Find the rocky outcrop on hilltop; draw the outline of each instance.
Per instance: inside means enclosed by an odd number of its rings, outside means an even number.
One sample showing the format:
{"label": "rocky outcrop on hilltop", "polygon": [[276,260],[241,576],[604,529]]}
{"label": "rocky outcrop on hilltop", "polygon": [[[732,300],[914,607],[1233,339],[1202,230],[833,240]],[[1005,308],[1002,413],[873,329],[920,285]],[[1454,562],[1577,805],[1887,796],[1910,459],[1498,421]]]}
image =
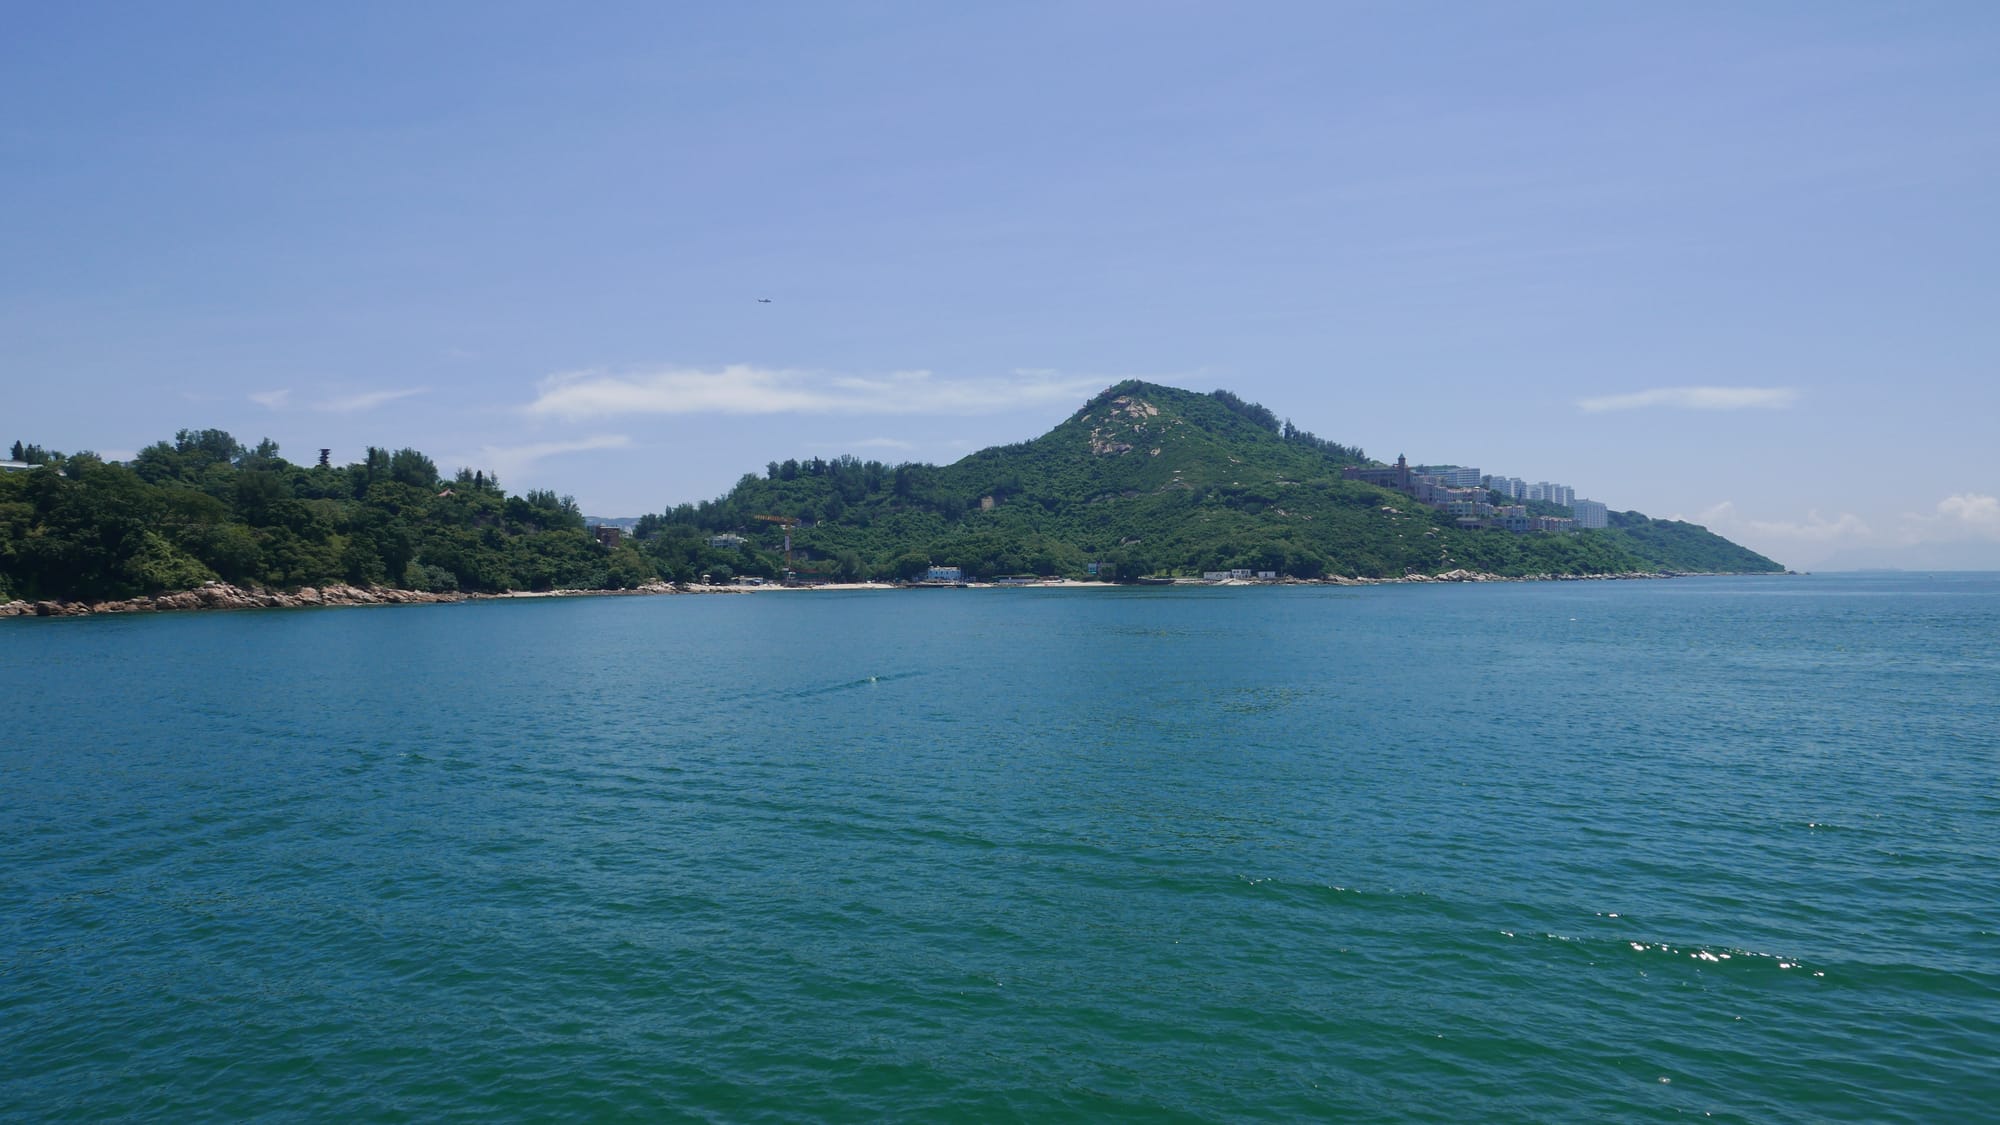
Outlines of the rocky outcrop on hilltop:
{"label": "rocky outcrop on hilltop", "polygon": [[334,585],[302,588],[292,593],[240,588],[226,583],[209,583],[192,590],[109,602],[55,601],[18,601],[0,604],[0,617],[17,616],[55,617],[207,609],[303,608],[307,607],[416,604],[463,601],[468,595],[454,592],[438,593],[398,589]]}

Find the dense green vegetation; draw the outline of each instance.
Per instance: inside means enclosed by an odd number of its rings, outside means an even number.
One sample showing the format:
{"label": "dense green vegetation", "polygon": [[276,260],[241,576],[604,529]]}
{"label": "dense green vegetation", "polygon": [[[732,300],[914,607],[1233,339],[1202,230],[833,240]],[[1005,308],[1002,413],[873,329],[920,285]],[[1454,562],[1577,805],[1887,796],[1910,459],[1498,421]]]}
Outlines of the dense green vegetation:
{"label": "dense green vegetation", "polygon": [[1610,573],[1643,569],[1765,571],[1778,565],[1694,526],[1619,512],[1608,530],[1559,535],[1470,530],[1401,494],[1342,480],[1341,468],[1366,460],[1359,449],[1320,439],[1239,398],[1129,382],[1106,390],[1040,439],[978,452],[946,467],[840,459],[773,462],[715,501],[683,505],[640,520],[634,537],[608,549],[589,536],[575,501],[545,491],[510,497],[487,473],[464,468],[448,479],[419,451],[372,449],[355,465],[293,465],[268,440],[247,448],[223,430],[185,431],[143,450],[128,467],[18,444],[13,455],[41,467],[0,475],[0,597],[108,599],[190,588],[212,579],[281,589],[340,582],[437,591],[633,587],[652,581],[782,575],[784,525],[793,525],[795,569],[808,578],[914,577],[932,562],[957,565],[976,578],[1021,574],[1084,576],[1093,562],[1115,578],[1245,567],[1296,576],[1393,576],[1461,569],[1507,574]]}
{"label": "dense green vegetation", "polygon": [[1636,556],[1650,560],[1663,569],[1682,572],[1745,573],[1773,572],[1783,569],[1770,559],[1693,524],[1682,521],[1653,520],[1635,511],[1608,513],[1608,529],[1591,533],[1616,543]]}
{"label": "dense green vegetation", "polygon": [[1404,495],[1340,479],[1341,468],[1366,461],[1361,450],[1316,438],[1260,406],[1221,391],[1209,395],[1130,381],[1108,389],[1038,440],[981,451],[949,466],[887,465],[850,459],[774,462],[717,501],[679,507],[642,521],[642,535],[742,533],[768,563],[782,533],[760,515],[799,521],[793,543],[809,555],[797,567],[807,574],[912,576],[933,560],[982,578],[1024,573],[1081,576],[1096,561],[1121,578],[1244,567],[1296,576],[1391,576],[1462,568],[1503,574],[1610,573],[1637,570],[1779,570],[1778,565],[1692,525],[1639,521],[1618,531],[1557,535],[1461,529],[1450,519]]}
{"label": "dense green vegetation", "polygon": [[90,454],[41,454],[42,468],[0,476],[0,593],[27,598],[105,599],[189,588],[210,580],[283,588],[339,582],[430,590],[628,586],[652,579],[656,569],[631,550],[607,551],[586,535],[575,503],[542,491],[509,498],[484,473],[468,470],[444,481],[429,458],[414,450],[370,449],[364,461],[352,465],[303,467],[284,461],[271,441],[247,449],[222,430],[186,431],[142,451],[130,467],[108,464]]}

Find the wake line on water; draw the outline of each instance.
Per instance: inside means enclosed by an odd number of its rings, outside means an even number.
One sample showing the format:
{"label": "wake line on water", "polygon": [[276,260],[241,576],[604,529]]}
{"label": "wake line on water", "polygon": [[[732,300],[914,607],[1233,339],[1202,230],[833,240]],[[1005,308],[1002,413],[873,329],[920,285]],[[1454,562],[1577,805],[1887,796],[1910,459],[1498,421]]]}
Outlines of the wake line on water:
{"label": "wake line on water", "polygon": [[[1826,971],[1791,955],[1770,953],[1729,946],[1682,946],[1664,941],[1650,941],[1607,935],[1578,936],[1549,932],[1532,933],[1500,928],[1497,934],[1506,939],[1544,942],[1559,948],[1581,952],[1594,963],[1618,959],[1661,958],[1691,962],[1700,971],[1771,971],[1824,980]],[[1273,891],[1302,903],[1343,904],[1367,909],[1388,908],[1431,914],[1461,923],[1492,916],[1479,906],[1422,891],[1366,890],[1333,884],[1298,883],[1274,878],[1237,875],[1238,886]]]}
{"label": "wake line on water", "polygon": [[797,699],[810,698],[856,690],[926,675],[922,670],[872,675],[858,679],[814,688],[802,689],[782,694],[782,698]]}
{"label": "wake line on water", "polygon": [[1663,955],[1677,960],[1685,958],[1703,965],[1732,968],[1776,969],[1781,972],[1798,971],[1813,978],[1825,978],[1825,971],[1808,966],[1795,956],[1768,953],[1732,947],[1681,947],[1662,941],[1638,941],[1624,938],[1575,936],[1552,933],[1524,934],[1504,929],[1497,932],[1505,938],[1516,940],[1537,940],[1556,943],[1579,949],[1588,954],[1655,956]]}

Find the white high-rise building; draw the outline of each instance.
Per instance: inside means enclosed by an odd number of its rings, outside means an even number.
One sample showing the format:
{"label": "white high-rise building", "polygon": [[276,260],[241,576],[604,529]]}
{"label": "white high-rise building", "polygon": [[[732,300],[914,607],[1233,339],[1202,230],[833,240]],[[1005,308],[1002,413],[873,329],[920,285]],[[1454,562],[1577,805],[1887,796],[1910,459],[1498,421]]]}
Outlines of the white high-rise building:
{"label": "white high-rise building", "polygon": [[1577,527],[1584,529],[1601,529],[1608,527],[1608,504],[1588,499],[1577,499],[1570,504]]}
{"label": "white high-rise building", "polygon": [[1538,500],[1566,507],[1571,505],[1575,497],[1575,490],[1570,486],[1543,481],[1526,486],[1525,499]]}
{"label": "white high-rise building", "polygon": [[1449,487],[1462,488],[1467,487],[1476,488],[1482,486],[1483,477],[1478,467],[1446,466],[1417,466],[1412,468],[1413,473],[1436,477],[1439,483]]}

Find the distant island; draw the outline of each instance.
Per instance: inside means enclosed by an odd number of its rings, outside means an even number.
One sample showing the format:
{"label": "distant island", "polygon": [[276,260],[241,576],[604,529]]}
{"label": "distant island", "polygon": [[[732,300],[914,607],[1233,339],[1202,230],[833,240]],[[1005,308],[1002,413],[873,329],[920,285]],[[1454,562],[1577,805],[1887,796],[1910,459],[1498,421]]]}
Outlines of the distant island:
{"label": "distant island", "polygon": [[337,466],[326,449],[308,466],[287,461],[269,439],[248,448],[223,430],[184,430],[122,464],[15,443],[0,475],[0,600],[87,602],[163,595],[216,583],[276,592],[328,586],[428,593],[635,589],[665,582],[923,580],[937,572],[972,580],[1053,576],[1127,583],[1145,578],[1250,575],[1268,579],[1387,578],[1463,573],[1511,577],[1781,572],[1781,565],[1692,524],[1585,506],[1560,486],[1535,486],[1454,466],[1381,465],[1356,448],[1321,439],[1224,390],[1205,394],[1130,380],[1107,389],[1038,439],[979,451],[947,466],[840,459],[772,462],[718,498],[617,524],[589,525],[573,499],[540,490],[512,496],[486,471],[466,467],[448,478],[420,451],[369,448],[361,461]]}

